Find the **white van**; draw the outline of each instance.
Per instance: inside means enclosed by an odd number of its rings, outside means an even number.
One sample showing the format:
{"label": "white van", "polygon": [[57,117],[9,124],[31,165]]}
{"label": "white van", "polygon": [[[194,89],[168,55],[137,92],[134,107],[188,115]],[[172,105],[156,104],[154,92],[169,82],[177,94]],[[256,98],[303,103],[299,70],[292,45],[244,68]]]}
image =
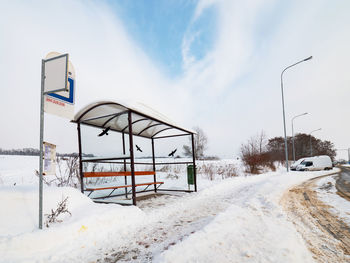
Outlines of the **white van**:
{"label": "white van", "polygon": [[290,167],[291,170],[294,171],[296,170],[297,166],[303,162],[306,158],[305,156],[304,158],[302,158],[294,162]]}
{"label": "white van", "polygon": [[309,171],[326,170],[330,170],[333,168],[331,159],[329,156],[323,155],[321,156],[317,156],[305,158],[296,168],[297,171]]}

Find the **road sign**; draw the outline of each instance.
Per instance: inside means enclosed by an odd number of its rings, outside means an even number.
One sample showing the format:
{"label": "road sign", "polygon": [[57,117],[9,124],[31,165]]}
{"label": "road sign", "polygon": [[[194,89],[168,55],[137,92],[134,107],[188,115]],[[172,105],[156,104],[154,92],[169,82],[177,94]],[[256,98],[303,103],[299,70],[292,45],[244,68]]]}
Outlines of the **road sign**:
{"label": "road sign", "polygon": [[46,59],[45,60],[45,69],[44,88],[45,86],[44,92],[51,92],[60,90],[64,90],[67,88],[68,68],[68,54],[58,54],[55,56],[50,57]]}
{"label": "road sign", "polygon": [[[75,71],[72,64],[69,60],[68,62],[67,81],[66,90],[61,91],[57,92],[51,92],[49,93],[45,92],[44,107],[44,111],[51,114],[58,115],[58,116],[70,119],[70,120],[74,118],[74,113],[75,91]],[[63,56],[56,52],[51,52],[46,56],[45,61],[52,61],[52,59]],[[45,65],[45,78],[46,76],[46,63]],[[50,74],[53,75],[55,74]]]}
{"label": "road sign", "polygon": [[49,142],[43,142],[44,153],[43,151],[44,162],[43,169],[44,175],[55,175],[56,173],[56,145],[48,143]]}

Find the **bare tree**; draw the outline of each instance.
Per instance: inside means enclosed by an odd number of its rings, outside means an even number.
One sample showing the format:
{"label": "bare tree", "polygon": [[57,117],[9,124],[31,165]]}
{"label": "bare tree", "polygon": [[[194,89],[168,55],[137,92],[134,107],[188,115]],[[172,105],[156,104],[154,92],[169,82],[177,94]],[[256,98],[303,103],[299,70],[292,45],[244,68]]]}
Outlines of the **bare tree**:
{"label": "bare tree", "polygon": [[[195,127],[194,130],[197,134],[194,135],[194,140],[195,158],[198,159],[203,159],[205,156],[205,151],[207,148],[208,139],[204,132],[201,128],[197,127]],[[189,138],[189,142],[190,146],[186,145],[183,145],[184,155],[190,157],[192,156],[192,142],[191,138]]]}
{"label": "bare tree", "polygon": [[260,173],[261,169],[265,167],[269,167],[270,169],[274,170],[275,168],[271,160],[269,152],[267,150],[267,138],[265,133],[263,131],[255,136],[250,138],[246,144],[241,144],[240,152],[241,158],[247,169],[249,173],[256,174]]}
{"label": "bare tree", "polygon": [[64,186],[69,186],[77,188],[79,188],[81,183],[80,180],[81,180],[79,174],[79,167],[78,158],[77,156],[74,156],[70,157],[62,157],[64,158],[57,157],[58,174],[57,172],[56,174],[57,186],[61,187]]}

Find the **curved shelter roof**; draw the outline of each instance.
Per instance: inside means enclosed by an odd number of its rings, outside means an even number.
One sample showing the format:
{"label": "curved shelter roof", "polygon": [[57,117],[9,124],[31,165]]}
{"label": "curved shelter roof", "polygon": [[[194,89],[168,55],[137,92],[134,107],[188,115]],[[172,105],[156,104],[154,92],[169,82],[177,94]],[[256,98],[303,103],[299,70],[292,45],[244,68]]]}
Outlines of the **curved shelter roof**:
{"label": "curved shelter roof", "polygon": [[130,105],[126,103],[122,103],[113,101],[99,101],[90,104],[81,109],[75,116],[73,122],[101,128],[109,128],[114,131],[129,133],[128,116],[130,111],[132,122],[132,131],[133,135],[149,138],[156,138],[160,136],[174,136],[190,134],[195,134],[194,131],[179,126],[165,116],[143,104],[138,104]]}

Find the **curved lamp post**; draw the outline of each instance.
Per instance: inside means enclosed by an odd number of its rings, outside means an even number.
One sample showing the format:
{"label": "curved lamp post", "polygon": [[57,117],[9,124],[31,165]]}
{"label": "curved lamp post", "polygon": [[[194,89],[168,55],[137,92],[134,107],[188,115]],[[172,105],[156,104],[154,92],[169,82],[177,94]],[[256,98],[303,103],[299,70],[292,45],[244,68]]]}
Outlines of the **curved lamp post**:
{"label": "curved lamp post", "polygon": [[292,118],[292,140],[293,156],[293,160],[295,163],[295,148],[294,137],[294,133],[293,122],[295,118],[309,114],[306,112],[305,113],[297,115]]}
{"label": "curved lamp post", "polygon": [[323,128],[319,128],[319,129],[314,130],[309,133],[310,137],[310,157],[312,157],[312,148],[311,135],[312,133],[318,131],[322,129]]}
{"label": "curved lamp post", "polygon": [[312,56],[309,57],[291,65],[287,67],[282,71],[281,76],[281,88],[282,100],[283,116],[284,132],[285,150],[286,166],[287,172],[289,171],[288,162],[288,154],[287,141],[286,132],[285,115],[284,99],[283,86],[283,75],[286,70],[298,64],[309,60],[312,59]]}

